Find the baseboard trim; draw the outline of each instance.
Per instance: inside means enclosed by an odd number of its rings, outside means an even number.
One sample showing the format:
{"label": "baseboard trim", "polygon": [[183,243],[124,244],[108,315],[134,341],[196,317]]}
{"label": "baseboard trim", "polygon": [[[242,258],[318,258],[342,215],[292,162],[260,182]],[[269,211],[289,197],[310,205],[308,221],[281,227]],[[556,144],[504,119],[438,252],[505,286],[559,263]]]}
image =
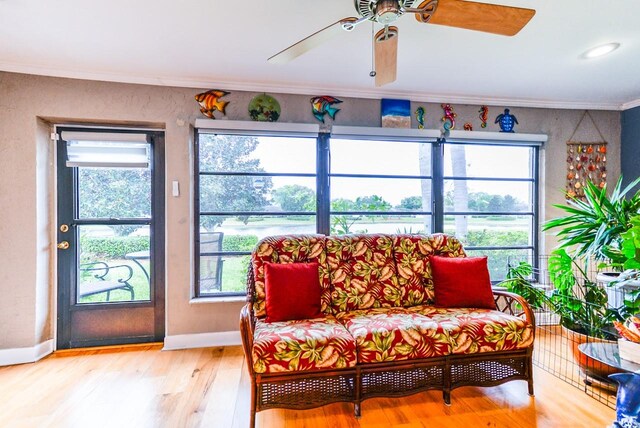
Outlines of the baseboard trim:
{"label": "baseboard trim", "polygon": [[165,337],[163,350],[171,350],[221,346],[235,346],[241,344],[241,337],[239,331],[225,331],[227,332],[204,333],[194,334],[174,335]]}
{"label": "baseboard trim", "polygon": [[36,362],[54,351],[54,340],[51,339],[31,347],[4,349],[0,349],[0,366],[4,366]]}

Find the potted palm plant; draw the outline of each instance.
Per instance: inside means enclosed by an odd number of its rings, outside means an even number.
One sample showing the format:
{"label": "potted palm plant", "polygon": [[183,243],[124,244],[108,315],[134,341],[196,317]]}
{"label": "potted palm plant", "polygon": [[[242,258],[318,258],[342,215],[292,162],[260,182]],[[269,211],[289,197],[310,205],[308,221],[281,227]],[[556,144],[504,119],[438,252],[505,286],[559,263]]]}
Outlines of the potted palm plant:
{"label": "potted palm plant", "polygon": [[[640,177],[623,189],[621,177],[608,196],[606,187],[601,188],[592,182],[587,182],[584,189],[585,200],[569,199],[566,205],[554,205],[567,215],[547,221],[543,227],[544,231],[556,230],[561,245],[550,256],[548,264],[549,277],[555,288],[549,293],[529,290],[529,297],[558,315],[565,335],[571,340],[574,357],[585,373],[604,376],[613,372],[611,368],[589,360],[578,349],[579,344],[587,341],[616,339],[611,321],[617,318],[615,309],[609,305],[606,290],[596,279],[589,275],[589,261],[596,261],[600,267],[609,266],[616,271],[620,271],[626,259],[622,246],[623,234],[631,228],[631,218],[640,212],[640,192],[628,196],[634,186],[640,183]],[[524,283],[505,283],[508,288],[516,286],[529,287]]]}

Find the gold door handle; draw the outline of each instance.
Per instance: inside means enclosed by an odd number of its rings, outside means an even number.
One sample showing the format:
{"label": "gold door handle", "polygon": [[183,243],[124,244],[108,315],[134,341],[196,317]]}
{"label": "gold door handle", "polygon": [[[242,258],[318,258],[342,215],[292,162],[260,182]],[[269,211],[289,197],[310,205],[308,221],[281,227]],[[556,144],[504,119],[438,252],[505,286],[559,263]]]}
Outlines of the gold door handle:
{"label": "gold door handle", "polygon": [[57,246],[58,249],[66,250],[67,249],[71,246],[70,245],[68,241],[63,241],[57,244]]}

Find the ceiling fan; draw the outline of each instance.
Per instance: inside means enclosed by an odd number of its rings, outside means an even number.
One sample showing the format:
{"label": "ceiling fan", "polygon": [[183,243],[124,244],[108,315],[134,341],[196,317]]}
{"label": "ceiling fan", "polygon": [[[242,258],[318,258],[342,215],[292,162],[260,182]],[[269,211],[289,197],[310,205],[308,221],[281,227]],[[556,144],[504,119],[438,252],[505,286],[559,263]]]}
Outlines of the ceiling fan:
{"label": "ceiling fan", "polygon": [[[375,71],[370,74],[375,77],[376,86],[381,86],[396,80],[398,28],[390,25],[404,15],[412,13],[419,22],[467,29],[507,36],[514,36],[524,27],[535,14],[535,10],[523,8],[459,0],[354,0],[355,7],[360,17],[350,17],[344,18],[312,34],[269,58],[270,63],[286,63],[325,42],[332,37],[344,31],[350,32],[357,26],[367,20],[385,26],[374,35]],[[417,7],[412,7],[417,3]]]}

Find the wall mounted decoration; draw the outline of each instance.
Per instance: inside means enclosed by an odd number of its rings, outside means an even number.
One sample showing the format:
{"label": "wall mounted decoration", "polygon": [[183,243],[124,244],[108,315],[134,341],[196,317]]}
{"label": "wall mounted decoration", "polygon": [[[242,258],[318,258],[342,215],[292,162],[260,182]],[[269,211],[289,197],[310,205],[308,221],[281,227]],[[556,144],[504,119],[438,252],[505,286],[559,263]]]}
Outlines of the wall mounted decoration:
{"label": "wall mounted decoration", "polygon": [[410,104],[410,100],[386,99],[381,99],[381,105],[382,127],[397,128],[411,128]]}
{"label": "wall mounted decoration", "polygon": [[250,102],[248,108],[251,119],[255,121],[263,121],[274,122],[278,120],[280,116],[281,110],[279,102],[271,96],[264,93],[253,98]]}
{"label": "wall mounted decoration", "polygon": [[211,119],[215,119],[214,115],[214,111],[220,111],[223,115],[227,114],[225,112],[226,105],[230,102],[219,99],[229,94],[230,92],[214,89],[203,93],[197,94],[194,99],[197,101],[200,106],[200,111],[206,116]]}
{"label": "wall mounted decoration", "polygon": [[455,128],[455,119],[457,115],[453,110],[453,107],[448,104],[441,104],[441,108],[443,109],[444,114],[441,120],[444,122],[443,127],[445,136],[448,136],[450,130]]}
{"label": "wall mounted decoration", "polygon": [[415,113],[416,119],[418,123],[418,129],[424,129],[425,115],[425,111],[424,107],[421,106],[416,109]]}
{"label": "wall mounted decoration", "polygon": [[467,131],[472,131],[473,129],[473,127],[471,123],[470,122],[466,122],[463,127],[464,130]]}
{"label": "wall mounted decoration", "polygon": [[[567,170],[565,195],[567,199],[579,199],[584,200],[584,188],[588,180],[592,182],[601,188],[605,187],[606,183],[607,171],[606,165],[607,157],[607,143],[589,112],[585,111],[566,144],[567,144]],[[573,140],[585,117],[589,117],[601,139],[600,141],[592,142],[582,142]]]}
{"label": "wall mounted decoration", "polygon": [[494,123],[498,123],[500,127],[501,131],[499,132],[514,132],[514,128],[515,124],[519,124],[516,117],[512,114],[510,114],[510,109],[506,108],[503,113],[499,114],[496,118]]}
{"label": "wall mounted decoration", "polygon": [[340,109],[331,106],[334,104],[342,103],[342,101],[336,98],[331,96],[326,95],[324,96],[317,96],[310,99],[312,107],[312,112],[315,118],[320,122],[324,123],[324,117],[327,113],[334,121],[336,113],[340,111]]}
{"label": "wall mounted decoration", "polygon": [[481,121],[481,128],[486,128],[487,124],[488,114],[488,106],[484,105],[480,107],[479,113],[479,117]]}

